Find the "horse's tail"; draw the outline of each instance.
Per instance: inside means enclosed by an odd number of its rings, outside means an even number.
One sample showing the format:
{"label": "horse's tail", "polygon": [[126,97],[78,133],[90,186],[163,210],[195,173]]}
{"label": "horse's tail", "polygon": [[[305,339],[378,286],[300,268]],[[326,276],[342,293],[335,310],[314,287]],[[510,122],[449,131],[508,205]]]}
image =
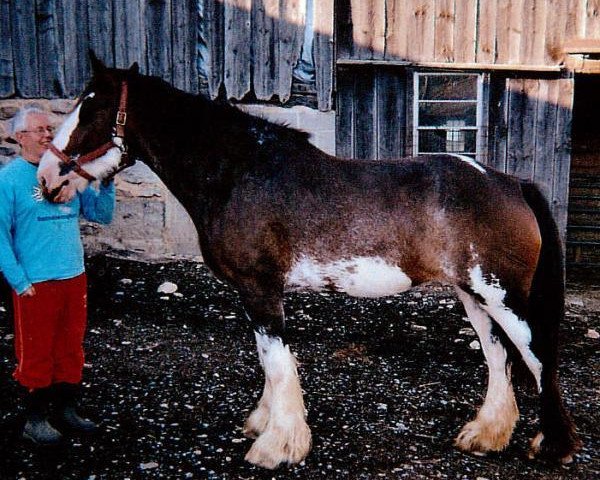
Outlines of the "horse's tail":
{"label": "horse's tail", "polygon": [[[541,249],[529,296],[529,320],[536,324],[542,324],[557,335],[557,328],[564,317],[565,289],[565,274],[563,250],[562,243],[557,225],[553,217],[549,204],[539,189],[533,182],[521,181],[521,187],[524,198],[536,217],[541,236]],[[559,339],[553,338],[554,342]],[[554,328],[549,328],[551,324]]]}
{"label": "horse's tail", "polygon": [[558,384],[558,340],[559,326],[564,318],[565,308],[565,269],[562,243],[557,225],[553,217],[549,204],[537,186],[531,182],[521,181],[521,189],[525,200],[535,215],[541,235],[541,249],[528,300],[527,317],[532,333],[531,348],[542,364],[540,407],[540,416],[541,430],[544,438],[541,448],[549,455],[555,458],[566,458],[579,448],[580,442],[575,433],[575,427],[563,405]]}

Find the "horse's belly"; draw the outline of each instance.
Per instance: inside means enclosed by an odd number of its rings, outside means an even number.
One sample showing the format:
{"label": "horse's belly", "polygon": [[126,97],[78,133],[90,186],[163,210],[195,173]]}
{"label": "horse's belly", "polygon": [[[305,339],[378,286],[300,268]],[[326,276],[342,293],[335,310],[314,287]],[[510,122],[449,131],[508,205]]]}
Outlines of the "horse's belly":
{"label": "horse's belly", "polygon": [[330,290],[343,292],[356,297],[378,297],[391,295],[411,289],[412,281],[398,266],[389,263],[380,257],[359,257],[323,262],[307,256],[301,256],[292,266],[286,277],[286,290]]}

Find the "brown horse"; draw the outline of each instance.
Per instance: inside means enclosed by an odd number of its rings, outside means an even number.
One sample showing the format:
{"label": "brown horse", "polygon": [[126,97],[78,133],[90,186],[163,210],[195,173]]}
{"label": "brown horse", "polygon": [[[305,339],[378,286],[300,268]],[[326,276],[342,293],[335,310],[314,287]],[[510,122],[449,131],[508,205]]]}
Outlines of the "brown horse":
{"label": "brown horse", "polygon": [[256,337],[259,358],[266,377],[262,397],[245,424],[245,433],[256,439],[245,459],[271,469],[283,462],[298,463],[309,453],[311,441],[295,359],[285,341],[283,299],[285,291],[301,289],[330,289],[361,297],[393,295],[425,282],[438,281],[453,285],[481,342],[490,372],[485,402],[473,420],[465,425],[455,440],[459,449],[478,453],[501,450],[508,444],[519,415],[512,386],[510,365],[515,356],[522,359],[535,380],[540,398],[540,432],[532,441],[531,452],[567,462],[580,446],[573,424],[561,400],[557,376],[557,338],[564,307],[563,261],[559,236],[547,203],[534,185],[499,173],[464,156],[427,156],[391,161],[359,161],[334,158],[311,146],[306,134],[240,112],[237,108],[179,91],[157,78],[139,75],[136,64],[128,70],[106,68],[92,55],[94,75],[75,108],[57,134],[53,150],[46,153],[39,167],[40,189],[50,201],[66,201],[94,178],[104,179],[121,166],[125,151],[149,164],[186,208],[197,227],[204,260],[215,275],[233,285],[239,292]]}

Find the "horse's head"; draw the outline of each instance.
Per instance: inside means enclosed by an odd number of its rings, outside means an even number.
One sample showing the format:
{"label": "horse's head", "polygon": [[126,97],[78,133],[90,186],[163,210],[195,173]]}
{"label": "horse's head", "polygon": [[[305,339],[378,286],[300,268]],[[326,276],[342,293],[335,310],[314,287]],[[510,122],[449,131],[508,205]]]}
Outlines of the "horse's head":
{"label": "horse's head", "polygon": [[138,75],[138,67],[136,62],[128,70],[108,68],[90,51],[93,76],[73,110],[67,117],[55,136],[50,149],[43,155],[38,170],[38,180],[45,198],[54,202],[68,202],[75,196],[76,192],[85,189],[89,182],[96,179],[102,180],[124,166],[124,143],[127,139],[125,133],[128,83],[133,77]]}

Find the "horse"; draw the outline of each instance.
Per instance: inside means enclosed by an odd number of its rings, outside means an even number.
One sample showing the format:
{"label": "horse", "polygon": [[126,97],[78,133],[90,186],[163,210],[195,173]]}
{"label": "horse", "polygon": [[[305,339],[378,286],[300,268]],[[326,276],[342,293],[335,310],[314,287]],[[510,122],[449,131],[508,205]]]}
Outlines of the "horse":
{"label": "horse", "polygon": [[523,361],[539,395],[540,430],[530,443],[530,454],[568,463],[581,445],[572,420],[563,403],[558,384],[558,328],[564,313],[564,266],[560,236],[545,198],[533,183],[511,177],[462,155],[420,156],[396,160],[372,161],[335,158],[310,145],[308,134],[245,113],[227,103],[180,91],[158,78],[140,74],[136,63],[128,69],[108,68],[91,53],[92,78],[59,130],[50,149],[44,155],[38,169],[39,189],[47,201],[66,202],[91,181],[105,179],[131,163],[129,158],[141,158],[163,181],[184,206],[195,224],[204,261],[215,276],[236,288],[254,334],[265,381],[260,401],[245,422],[244,433],[255,440],[244,459],[267,469],[303,461],[312,445],[296,361],[286,338],[283,302],[285,292],[299,290],[332,290],[358,297],[380,297],[393,295],[432,281],[453,285],[478,336],[488,365],[487,391],[482,406],[454,439],[459,450],[479,454],[502,451],[508,444],[519,416],[512,383],[511,364]]}

